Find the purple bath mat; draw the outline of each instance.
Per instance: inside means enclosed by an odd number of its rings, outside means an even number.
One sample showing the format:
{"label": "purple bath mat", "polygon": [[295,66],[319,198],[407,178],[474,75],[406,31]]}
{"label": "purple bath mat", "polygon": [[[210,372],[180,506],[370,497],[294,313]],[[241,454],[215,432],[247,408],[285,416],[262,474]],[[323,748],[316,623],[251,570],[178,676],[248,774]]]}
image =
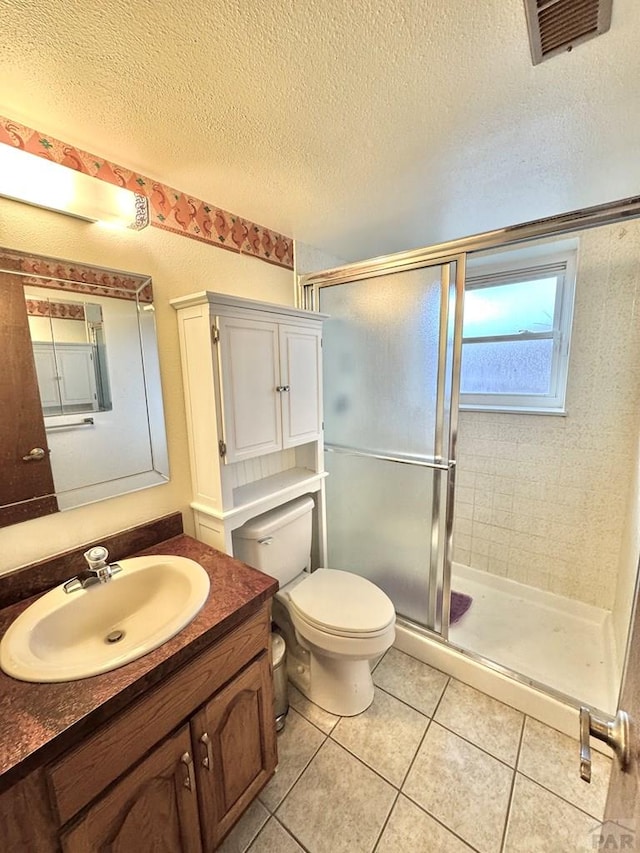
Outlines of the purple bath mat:
{"label": "purple bath mat", "polygon": [[468,595],[452,591],[450,599],[450,624],[453,624],[459,621],[468,610],[472,603],[472,597]]}

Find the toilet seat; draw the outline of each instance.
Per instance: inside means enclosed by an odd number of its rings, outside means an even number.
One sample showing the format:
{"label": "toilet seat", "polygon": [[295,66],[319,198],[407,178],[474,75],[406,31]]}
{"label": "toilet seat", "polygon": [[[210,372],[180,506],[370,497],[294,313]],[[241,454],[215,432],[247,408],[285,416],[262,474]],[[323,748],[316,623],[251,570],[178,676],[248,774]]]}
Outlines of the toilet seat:
{"label": "toilet seat", "polygon": [[395,612],[392,602],[385,593],[368,580],[349,572],[321,568],[312,573],[302,581],[285,590],[291,606],[300,620],[323,633],[345,637],[373,638],[384,634],[395,621]]}

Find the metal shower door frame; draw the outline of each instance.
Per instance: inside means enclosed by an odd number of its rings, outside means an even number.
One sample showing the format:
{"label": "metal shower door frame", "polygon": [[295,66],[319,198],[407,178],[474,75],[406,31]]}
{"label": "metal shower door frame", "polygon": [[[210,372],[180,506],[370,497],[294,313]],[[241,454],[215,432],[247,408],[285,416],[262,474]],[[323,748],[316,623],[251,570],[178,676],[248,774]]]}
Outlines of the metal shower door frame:
{"label": "metal shower door frame", "polygon": [[[449,630],[455,477],[462,339],[462,314],[463,310],[466,252],[439,256],[413,257],[409,263],[399,262],[397,258],[381,258],[369,265],[366,271],[360,270],[349,276],[348,268],[337,269],[334,277],[323,272],[322,280],[315,280],[312,275],[306,276],[302,291],[304,308],[319,310],[319,289],[411,270],[440,267],[440,305],[434,448],[433,457],[406,454],[398,455],[371,452],[352,447],[324,444],[325,452],[341,453],[433,469],[433,490],[430,529],[430,559],[427,592],[427,630],[433,631],[446,640]],[[447,476],[444,497],[442,479]]]}
{"label": "metal shower door frame", "polygon": [[[504,227],[417,249],[357,262],[324,271],[298,275],[296,299],[300,306],[317,311],[317,292],[324,282],[336,283],[364,278],[379,274],[378,270],[384,265],[389,271],[415,268],[423,265],[425,260],[459,255],[464,257],[491,249],[501,249],[545,238],[558,237],[606,225],[615,224],[640,217],[640,196],[637,195],[597,205],[576,209],[559,214]],[[583,704],[581,700],[468,649],[450,644],[445,632],[442,637],[404,618],[401,622],[445,648],[451,648],[475,662],[520,684],[532,687],[571,707],[578,708]],[[448,524],[447,541],[448,561],[451,554],[454,491],[450,480],[447,518]],[[452,461],[455,457],[457,426],[455,426],[450,450]],[[640,571],[636,578],[635,607],[640,599]],[[624,659],[627,666],[629,659],[631,632],[629,632]],[[455,477],[455,466],[451,469]]]}

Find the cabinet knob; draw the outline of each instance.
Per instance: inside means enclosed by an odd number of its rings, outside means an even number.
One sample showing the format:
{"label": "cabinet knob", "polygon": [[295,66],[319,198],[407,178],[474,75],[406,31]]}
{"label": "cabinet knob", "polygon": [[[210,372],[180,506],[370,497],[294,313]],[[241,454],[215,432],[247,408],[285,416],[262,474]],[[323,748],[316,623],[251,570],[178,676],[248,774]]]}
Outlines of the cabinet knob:
{"label": "cabinet knob", "polygon": [[212,744],[207,732],[203,733],[199,739],[201,743],[205,746],[206,751],[206,755],[202,760],[202,765],[206,768],[212,773],[213,767],[213,761]]}
{"label": "cabinet knob", "polygon": [[193,760],[189,752],[185,752],[181,757],[180,762],[184,764],[187,770],[187,774],[184,780],[184,787],[191,791],[195,790],[195,783],[193,765]]}
{"label": "cabinet knob", "polygon": [[289,385],[283,385],[281,386],[276,386],[276,391],[281,393],[283,392],[287,392],[291,389]]}

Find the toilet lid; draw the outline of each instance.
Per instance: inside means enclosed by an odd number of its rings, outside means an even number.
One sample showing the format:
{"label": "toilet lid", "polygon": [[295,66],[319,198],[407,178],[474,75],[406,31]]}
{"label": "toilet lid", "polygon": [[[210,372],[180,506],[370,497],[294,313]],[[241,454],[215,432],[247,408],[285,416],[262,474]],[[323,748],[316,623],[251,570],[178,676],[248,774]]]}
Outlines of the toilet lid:
{"label": "toilet lid", "polygon": [[396,618],[392,602],[384,592],[368,580],[349,572],[326,569],[317,569],[302,582],[291,589],[289,593],[290,599],[297,610],[306,621],[328,632],[335,631],[350,634],[369,634],[384,630]]}

